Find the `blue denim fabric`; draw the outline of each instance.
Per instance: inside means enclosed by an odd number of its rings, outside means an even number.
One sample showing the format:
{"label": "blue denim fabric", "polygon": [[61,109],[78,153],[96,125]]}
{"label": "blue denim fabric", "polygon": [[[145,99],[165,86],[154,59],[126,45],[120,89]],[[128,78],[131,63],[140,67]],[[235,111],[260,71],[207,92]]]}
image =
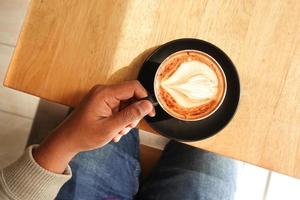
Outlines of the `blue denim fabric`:
{"label": "blue denim fabric", "polygon": [[167,199],[176,200],[230,200],[234,199],[234,195],[236,187],[236,162],[231,159],[227,158],[199,149],[174,141],[172,141],[167,144],[159,161],[147,180],[143,184],[138,195],[138,199],[145,200],[163,200]]}
{"label": "blue denim fabric", "polygon": [[139,183],[138,179],[140,174],[139,151],[139,143],[138,130],[134,129],[124,137],[123,136],[119,143],[111,143],[100,149],[78,154],[70,163],[73,174],[72,179],[65,184],[61,189],[56,199],[59,200],[93,200],[138,199],[145,200],[152,199],[159,200],[170,199],[174,200],[178,199],[183,200],[195,199],[204,200],[228,200],[233,199],[235,189],[236,167],[235,161],[218,155],[194,148],[184,144],[172,141],[166,146],[159,161],[147,180],[139,187]]}
{"label": "blue denim fabric", "polygon": [[139,159],[139,138],[137,129],[133,129],[117,143],[111,142],[102,148],[78,154],[70,163],[73,175],[71,179],[62,187],[56,199],[59,200],[100,200],[105,199],[109,200],[122,199],[132,199],[137,192],[139,187],[140,164]]}

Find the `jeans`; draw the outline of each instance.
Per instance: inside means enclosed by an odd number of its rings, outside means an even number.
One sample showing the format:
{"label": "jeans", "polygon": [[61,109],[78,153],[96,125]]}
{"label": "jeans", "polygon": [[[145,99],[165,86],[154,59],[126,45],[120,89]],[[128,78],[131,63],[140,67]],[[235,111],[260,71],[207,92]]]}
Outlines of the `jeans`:
{"label": "jeans", "polygon": [[139,156],[139,138],[137,129],[133,129],[125,136],[123,136],[119,143],[110,143],[102,148],[78,154],[70,163],[73,174],[72,178],[63,186],[57,196],[56,200],[99,200],[138,199],[145,200],[152,199],[159,200],[170,199],[174,200],[178,199],[183,200],[195,199],[204,200],[229,200],[234,198],[236,174],[236,164],[233,160],[223,157],[174,141],[169,142],[166,146],[159,161],[156,166],[142,185],[139,185],[139,178],[141,170]]}

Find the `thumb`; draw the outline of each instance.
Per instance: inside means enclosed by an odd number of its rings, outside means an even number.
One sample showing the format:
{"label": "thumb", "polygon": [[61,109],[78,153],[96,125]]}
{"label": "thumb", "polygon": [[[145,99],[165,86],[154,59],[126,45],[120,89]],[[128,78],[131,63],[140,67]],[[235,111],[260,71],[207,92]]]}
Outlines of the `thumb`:
{"label": "thumb", "polygon": [[115,130],[119,130],[124,128],[126,127],[133,122],[141,120],[142,118],[148,114],[153,110],[153,106],[152,103],[147,100],[142,100],[137,102],[136,102],[126,107],[119,112],[112,116],[109,120],[112,126]]}

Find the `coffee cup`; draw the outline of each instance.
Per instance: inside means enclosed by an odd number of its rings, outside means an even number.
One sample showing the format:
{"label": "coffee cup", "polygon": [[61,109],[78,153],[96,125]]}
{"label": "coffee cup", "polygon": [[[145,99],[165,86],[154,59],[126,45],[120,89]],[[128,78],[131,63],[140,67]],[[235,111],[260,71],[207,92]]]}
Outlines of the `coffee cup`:
{"label": "coffee cup", "polygon": [[227,83],[225,74],[222,68],[216,60],[205,52],[194,50],[181,50],[183,51],[178,51],[168,56],[159,66],[155,74],[153,86],[154,88],[154,93],[158,103],[163,110],[173,117],[185,121],[195,121],[204,119],[216,112],[223,102],[227,89]]}

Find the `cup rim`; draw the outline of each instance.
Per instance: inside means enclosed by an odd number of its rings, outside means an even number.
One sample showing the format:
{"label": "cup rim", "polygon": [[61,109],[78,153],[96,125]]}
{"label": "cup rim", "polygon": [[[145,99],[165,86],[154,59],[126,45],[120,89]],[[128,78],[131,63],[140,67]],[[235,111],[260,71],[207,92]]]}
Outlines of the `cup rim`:
{"label": "cup rim", "polygon": [[[173,117],[179,120],[186,121],[199,121],[209,117],[210,116],[216,112],[222,104],[225,98],[227,91],[227,79],[223,69],[221,66],[213,57],[206,53],[202,51],[193,49],[186,49],[178,51],[177,51],[167,56],[160,64],[157,69],[155,73],[153,85],[154,87],[154,94],[158,103],[163,110]],[[208,57],[215,62],[218,67],[220,70],[223,76],[225,88],[221,99],[217,106],[208,114],[199,118],[191,119],[185,119],[179,118],[167,110],[158,97],[156,89],[156,85],[155,85],[157,78],[159,70],[162,68],[163,64],[165,64],[170,58],[171,57],[177,54],[183,53],[184,52],[195,52],[204,55]]]}

